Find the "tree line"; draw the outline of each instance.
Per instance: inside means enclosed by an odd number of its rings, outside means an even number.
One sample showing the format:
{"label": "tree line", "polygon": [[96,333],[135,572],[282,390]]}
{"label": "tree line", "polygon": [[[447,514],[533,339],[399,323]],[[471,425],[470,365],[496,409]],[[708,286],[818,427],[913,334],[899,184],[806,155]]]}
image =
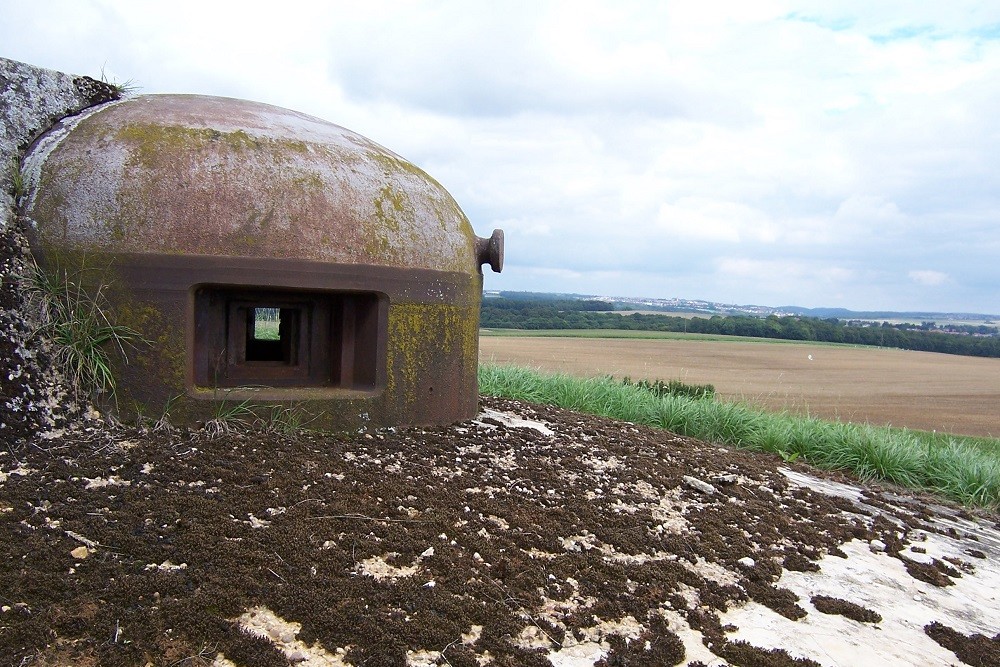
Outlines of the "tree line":
{"label": "tree line", "polygon": [[1000,358],[1000,338],[995,327],[990,333],[945,333],[890,324],[849,323],[835,318],[824,319],[801,316],[769,316],[765,318],[738,315],[689,318],[660,314],[610,312],[614,306],[605,302],[567,299],[550,301],[501,298],[484,298],[481,309],[481,327],[534,330],[547,329],[608,329],[663,332],[679,332],[838,343],[884,347],[972,356]]}

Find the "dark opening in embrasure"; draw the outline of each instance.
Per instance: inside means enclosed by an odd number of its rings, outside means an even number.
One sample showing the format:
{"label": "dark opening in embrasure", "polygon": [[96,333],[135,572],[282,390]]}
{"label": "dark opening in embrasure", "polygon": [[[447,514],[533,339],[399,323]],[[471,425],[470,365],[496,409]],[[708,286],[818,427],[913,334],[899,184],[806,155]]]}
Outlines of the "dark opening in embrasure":
{"label": "dark opening in embrasure", "polygon": [[298,361],[298,350],[300,319],[300,310],[296,308],[265,307],[250,307],[246,309],[246,362],[279,362],[286,365],[296,365]]}
{"label": "dark opening in embrasure", "polygon": [[388,306],[376,293],[291,291],[203,286],[195,290],[194,380],[198,387],[264,386],[285,387],[326,387],[356,389],[374,389],[378,381],[380,364],[384,358],[385,334],[380,325],[380,311]]}

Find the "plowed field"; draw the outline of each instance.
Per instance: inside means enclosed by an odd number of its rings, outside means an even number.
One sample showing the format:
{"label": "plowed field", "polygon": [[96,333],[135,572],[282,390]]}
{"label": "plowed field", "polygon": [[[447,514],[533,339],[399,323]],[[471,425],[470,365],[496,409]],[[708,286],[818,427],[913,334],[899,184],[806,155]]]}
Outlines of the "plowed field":
{"label": "plowed field", "polygon": [[772,410],[785,410],[818,417],[976,436],[1000,437],[1000,360],[877,348],[747,342],[621,339],[481,337],[480,360],[519,365],[581,376],[610,375],[635,379],[679,379],[689,383],[714,385],[720,399],[740,400]]}

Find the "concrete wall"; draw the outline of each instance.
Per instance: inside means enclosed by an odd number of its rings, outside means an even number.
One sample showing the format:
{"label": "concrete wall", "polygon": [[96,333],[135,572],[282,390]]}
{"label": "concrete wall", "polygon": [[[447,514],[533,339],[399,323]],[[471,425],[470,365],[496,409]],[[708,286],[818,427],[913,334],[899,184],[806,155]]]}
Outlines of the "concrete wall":
{"label": "concrete wall", "polygon": [[32,333],[38,324],[25,306],[23,279],[27,264],[27,242],[18,218],[18,204],[14,191],[15,175],[20,172],[22,154],[31,142],[57,122],[92,106],[116,99],[119,94],[112,85],[86,77],[73,76],[0,57],[0,443],[14,444],[58,423],[61,417],[79,407],[62,393],[65,389],[44,362],[46,344]]}

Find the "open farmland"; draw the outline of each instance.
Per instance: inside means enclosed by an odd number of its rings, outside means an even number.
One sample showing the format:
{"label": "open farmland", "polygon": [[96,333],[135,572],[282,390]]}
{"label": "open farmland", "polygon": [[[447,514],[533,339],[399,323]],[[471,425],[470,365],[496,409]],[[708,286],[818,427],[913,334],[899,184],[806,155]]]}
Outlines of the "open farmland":
{"label": "open farmland", "polygon": [[558,338],[483,336],[480,340],[480,360],[518,365],[580,376],[610,375],[635,379],[679,379],[690,384],[713,384],[720,399],[742,401],[771,410],[782,410],[826,418],[977,436],[1000,437],[1000,360],[887,349],[807,344],[678,339]]}

